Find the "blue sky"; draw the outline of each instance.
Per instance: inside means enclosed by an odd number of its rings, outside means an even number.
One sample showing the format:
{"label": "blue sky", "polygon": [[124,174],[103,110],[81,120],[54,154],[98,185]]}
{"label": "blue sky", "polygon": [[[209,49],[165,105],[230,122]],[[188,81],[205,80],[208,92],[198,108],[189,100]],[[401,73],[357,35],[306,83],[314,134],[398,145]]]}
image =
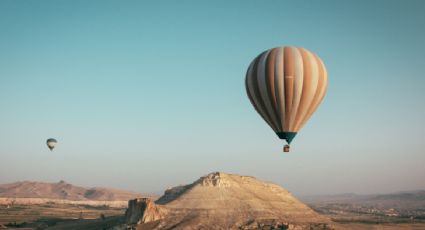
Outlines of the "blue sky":
{"label": "blue sky", "polygon": [[[218,171],[248,175],[279,184],[296,194],[351,193],[381,193],[425,188],[425,143],[423,137],[425,110],[425,1],[150,1],[22,1],[2,0],[0,5],[0,184],[20,180],[56,181],[63,180],[79,185],[115,187],[144,192],[160,192],[170,186],[188,183],[209,172]],[[282,143],[253,109],[246,95],[244,83],[246,69],[253,58],[266,49],[286,45],[304,47],[318,54],[327,66],[329,77],[328,93],[319,109],[294,140],[291,154],[281,154]],[[46,148],[45,139],[55,137],[59,143],[52,153]]]}

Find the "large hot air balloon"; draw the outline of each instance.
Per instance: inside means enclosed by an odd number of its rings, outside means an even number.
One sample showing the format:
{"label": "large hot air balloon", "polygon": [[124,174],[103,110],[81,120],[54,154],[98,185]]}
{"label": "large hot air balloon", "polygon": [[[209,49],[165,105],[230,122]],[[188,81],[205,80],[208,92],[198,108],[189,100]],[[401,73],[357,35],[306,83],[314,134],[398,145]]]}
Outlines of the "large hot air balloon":
{"label": "large hot air balloon", "polygon": [[263,52],[252,61],[247,71],[246,78],[246,88],[248,96],[251,102],[256,110],[274,131],[280,139],[284,139],[288,143],[284,148],[284,152],[289,152],[289,145],[296,135],[316,110],[323,99],[326,93],[328,81],[326,68],[321,59],[315,54],[303,48],[293,47],[276,47]]}
{"label": "large hot air balloon", "polygon": [[46,143],[48,147],[51,151],[54,149],[57,142],[56,139],[52,138],[48,138],[50,139],[47,139]]}

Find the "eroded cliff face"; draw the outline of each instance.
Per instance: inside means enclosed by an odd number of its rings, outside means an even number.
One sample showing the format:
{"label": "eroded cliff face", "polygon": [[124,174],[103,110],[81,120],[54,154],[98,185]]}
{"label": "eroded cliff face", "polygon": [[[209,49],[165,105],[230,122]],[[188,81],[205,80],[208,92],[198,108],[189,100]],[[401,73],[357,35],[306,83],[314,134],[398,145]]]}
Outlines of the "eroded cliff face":
{"label": "eroded cliff face", "polygon": [[289,192],[277,185],[257,180],[253,177],[242,176],[216,172],[207,175],[188,185],[168,189],[161,198],[154,202],[146,198],[131,200],[126,214],[127,222],[130,226],[135,226],[139,229],[292,229],[332,229],[330,219],[318,214],[292,196]]}
{"label": "eroded cliff face", "polygon": [[133,199],[128,202],[128,208],[125,215],[126,219],[126,223],[130,225],[134,225],[142,223],[146,223],[162,219],[166,216],[166,209],[157,205],[149,198],[139,198],[137,199]]}

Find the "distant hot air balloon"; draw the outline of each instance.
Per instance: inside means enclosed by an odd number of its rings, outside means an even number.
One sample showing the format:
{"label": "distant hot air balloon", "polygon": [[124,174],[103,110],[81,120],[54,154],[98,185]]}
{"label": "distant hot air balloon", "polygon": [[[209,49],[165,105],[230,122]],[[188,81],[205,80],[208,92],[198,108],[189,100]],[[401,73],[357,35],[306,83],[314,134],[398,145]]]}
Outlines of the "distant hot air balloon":
{"label": "distant hot air balloon", "polygon": [[56,139],[52,138],[48,138],[50,139],[47,139],[46,143],[48,147],[51,151],[54,149],[57,142]]}
{"label": "distant hot air balloon", "polygon": [[280,139],[284,139],[289,144],[284,146],[284,152],[289,152],[289,145],[296,135],[316,110],[323,99],[326,93],[328,81],[326,68],[321,59],[315,54],[303,48],[293,47],[276,47],[263,52],[252,61],[247,71],[246,78],[246,88],[248,96],[251,102],[256,110],[274,131]]}

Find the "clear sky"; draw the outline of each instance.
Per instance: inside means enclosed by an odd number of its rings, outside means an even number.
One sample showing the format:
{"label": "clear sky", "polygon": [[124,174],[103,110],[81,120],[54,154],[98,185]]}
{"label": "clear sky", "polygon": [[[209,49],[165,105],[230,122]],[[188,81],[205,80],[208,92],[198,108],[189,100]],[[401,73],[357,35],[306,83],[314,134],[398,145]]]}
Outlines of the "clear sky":
{"label": "clear sky", "polygon": [[[296,194],[383,193],[425,188],[425,75],[425,1],[418,0],[310,1],[81,1],[43,1],[1,0],[0,6],[0,183],[28,180],[56,182],[62,180],[78,185],[114,187],[144,192],[161,192],[167,187],[188,183],[210,172],[217,171],[249,175],[281,185]],[[280,152],[283,144],[255,111],[247,98],[244,83],[246,69],[253,58],[264,50],[283,45],[304,47],[318,54],[327,66],[329,77],[328,93],[319,109],[293,141],[290,154]],[[44,141],[52,136],[60,142],[53,152],[49,151]]]}

